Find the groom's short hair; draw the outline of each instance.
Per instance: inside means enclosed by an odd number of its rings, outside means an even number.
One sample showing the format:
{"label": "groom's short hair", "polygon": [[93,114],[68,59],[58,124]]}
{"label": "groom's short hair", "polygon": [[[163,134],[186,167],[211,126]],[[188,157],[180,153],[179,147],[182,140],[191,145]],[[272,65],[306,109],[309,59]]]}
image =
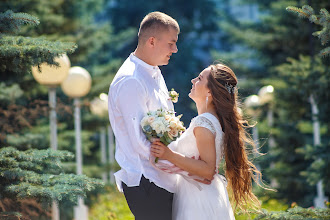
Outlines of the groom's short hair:
{"label": "groom's short hair", "polygon": [[156,11],[157,12],[152,12],[146,15],[141,22],[138,34],[138,43],[142,43],[147,41],[149,38],[165,31],[169,30],[169,28],[172,28],[177,31],[178,35],[180,33],[180,29],[177,21],[168,15],[164,13]]}

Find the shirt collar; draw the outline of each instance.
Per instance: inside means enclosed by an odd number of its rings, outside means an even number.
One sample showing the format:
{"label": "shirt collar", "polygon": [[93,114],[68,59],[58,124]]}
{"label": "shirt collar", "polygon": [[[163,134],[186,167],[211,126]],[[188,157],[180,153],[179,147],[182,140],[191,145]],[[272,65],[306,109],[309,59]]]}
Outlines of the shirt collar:
{"label": "shirt collar", "polygon": [[159,67],[157,66],[153,66],[148,64],[134,55],[135,54],[131,53],[130,58],[133,62],[138,64],[150,71],[146,71],[153,77],[155,77],[159,72]]}

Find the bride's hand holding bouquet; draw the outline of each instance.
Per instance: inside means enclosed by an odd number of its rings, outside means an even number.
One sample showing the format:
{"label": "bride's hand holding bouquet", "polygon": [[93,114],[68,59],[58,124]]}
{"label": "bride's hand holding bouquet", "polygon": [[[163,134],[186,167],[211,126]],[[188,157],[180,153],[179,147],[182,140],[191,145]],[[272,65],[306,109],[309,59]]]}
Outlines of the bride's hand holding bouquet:
{"label": "bride's hand holding bouquet", "polygon": [[[180,136],[185,130],[183,123],[180,119],[182,115],[176,116],[174,111],[171,111],[160,109],[157,110],[148,112],[145,116],[141,121],[141,126],[143,131],[148,139],[152,142],[156,139],[157,140],[158,138],[160,142],[167,146],[173,141],[180,137]],[[155,162],[156,164],[158,161],[158,157],[156,157]]]}

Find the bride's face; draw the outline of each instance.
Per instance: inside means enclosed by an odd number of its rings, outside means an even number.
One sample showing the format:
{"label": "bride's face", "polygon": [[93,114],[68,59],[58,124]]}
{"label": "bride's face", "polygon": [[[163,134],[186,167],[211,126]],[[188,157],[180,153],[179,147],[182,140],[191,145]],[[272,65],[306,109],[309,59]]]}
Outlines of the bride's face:
{"label": "bride's face", "polygon": [[206,100],[207,95],[209,95],[210,91],[208,87],[207,88],[208,79],[211,69],[210,67],[205,69],[199,74],[199,76],[191,80],[192,84],[192,88],[188,96],[196,102],[200,102],[201,101],[205,102]]}

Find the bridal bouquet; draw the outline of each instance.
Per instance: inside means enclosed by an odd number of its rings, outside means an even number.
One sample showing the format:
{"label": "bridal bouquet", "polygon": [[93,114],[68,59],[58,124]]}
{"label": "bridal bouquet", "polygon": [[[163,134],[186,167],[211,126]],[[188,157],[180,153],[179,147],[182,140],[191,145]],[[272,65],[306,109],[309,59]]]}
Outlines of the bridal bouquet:
{"label": "bridal bouquet", "polygon": [[[173,141],[180,137],[181,134],[185,131],[185,127],[183,126],[183,122],[179,121],[182,115],[176,116],[174,111],[168,111],[161,109],[154,111],[148,112],[142,120],[140,124],[144,133],[145,133],[147,137],[150,141],[154,138],[159,138],[161,142],[167,146]],[[156,158],[154,163],[158,163],[158,158]]]}

